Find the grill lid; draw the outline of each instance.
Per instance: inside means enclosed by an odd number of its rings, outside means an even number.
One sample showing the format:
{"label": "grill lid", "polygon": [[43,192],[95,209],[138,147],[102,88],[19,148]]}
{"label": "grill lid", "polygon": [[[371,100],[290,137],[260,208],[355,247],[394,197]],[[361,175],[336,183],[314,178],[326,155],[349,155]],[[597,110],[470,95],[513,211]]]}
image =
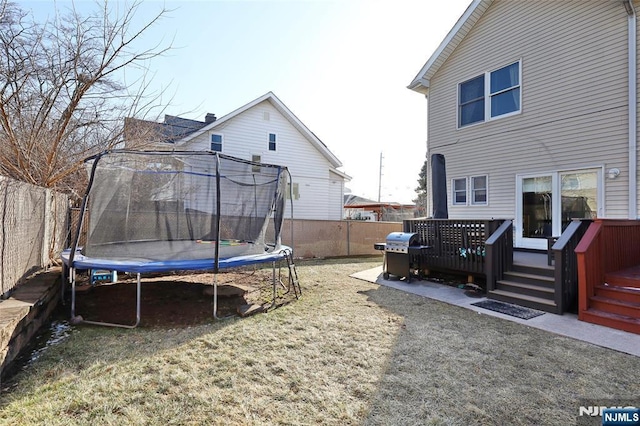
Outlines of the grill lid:
{"label": "grill lid", "polygon": [[386,252],[393,252],[408,253],[408,248],[411,246],[415,246],[419,245],[419,239],[417,233],[393,232],[387,235],[386,242]]}

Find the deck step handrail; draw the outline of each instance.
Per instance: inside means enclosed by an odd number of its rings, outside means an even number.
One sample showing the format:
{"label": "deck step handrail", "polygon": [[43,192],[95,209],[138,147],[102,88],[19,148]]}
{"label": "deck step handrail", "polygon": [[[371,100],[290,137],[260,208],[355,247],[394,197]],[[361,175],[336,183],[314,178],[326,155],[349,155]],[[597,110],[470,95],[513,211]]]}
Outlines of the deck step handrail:
{"label": "deck step handrail", "polygon": [[485,264],[486,278],[486,291],[489,292],[496,289],[496,281],[503,278],[504,272],[512,268],[513,264],[513,222],[510,220],[505,220],[489,237],[485,243],[486,251],[486,260]]}
{"label": "deck step handrail", "polygon": [[552,246],[553,257],[555,264],[555,301],[559,312],[572,311],[577,311],[578,289],[578,266],[577,257],[575,253],[576,248],[592,222],[592,219],[574,219],[568,225],[556,242]]}

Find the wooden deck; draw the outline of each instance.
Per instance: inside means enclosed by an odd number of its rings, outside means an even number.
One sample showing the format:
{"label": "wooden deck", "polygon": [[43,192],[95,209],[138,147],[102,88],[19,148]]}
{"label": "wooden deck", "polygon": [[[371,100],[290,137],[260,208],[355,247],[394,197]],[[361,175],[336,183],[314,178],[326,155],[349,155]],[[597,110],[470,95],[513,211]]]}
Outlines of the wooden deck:
{"label": "wooden deck", "polygon": [[548,250],[536,251],[513,250],[513,221],[509,219],[475,220],[433,219],[419,218],[403,220],[403,232],[417,233],[420,245],[430,246],[431,249],[412,258],[412,264],[417,264],[422,273],[428,274],[432,270],[441,272],[466,273],[470,283],[476,275],[485,277],[487,297],[558,314],[578,311],[578,269],[575,249],[592,221],[585,219],[573,219]]}
{"label": "wooden deck", "polygon": [[640,291],[640,265],[635,266],[621,270],[605,274],[605,283],[616,286],[623,287],[627,287],[636,288]]}
{"label": "wooden deck", "polygon": [[488,297],[494,299],[553,313],[561,313],[555,301],[554,266],[548,265],[548,257],[546,252],[537,252],[513,250],[513,263],[510,268],[503,273],[502,277],[495,282],[495,287],[488,292]]}
{"label": "wooden deck", "polygon": [[514,263],[523,265],[539,267],[549,267],[547,260],[548,258],[546,252],[538,252],[526,251],[514,250],[513,257]]}
{"label": "wooden deck", "polygon": [[575,251],[578,259],[579,289],[579,319],[585,321],[640,334],[640,221],[630,220],[596,219],[591,225]]}

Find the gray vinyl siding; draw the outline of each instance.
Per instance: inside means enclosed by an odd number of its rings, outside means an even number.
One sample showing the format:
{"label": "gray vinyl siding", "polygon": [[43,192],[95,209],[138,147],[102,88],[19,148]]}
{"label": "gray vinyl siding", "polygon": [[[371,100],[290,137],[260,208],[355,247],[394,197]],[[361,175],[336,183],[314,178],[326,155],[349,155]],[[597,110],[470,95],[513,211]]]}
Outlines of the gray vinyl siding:
{"label": "gray vinyl siding", "polygon": [[[190,141],[187,149],[202,150],[210,148],[211,134],[223,134],[223,153],[229,155],[251,161],[253,155],[259,155],[263,163],[283,165],[289,168],[293,182],[298,184],[300,197],[293,202],[294,218],[303,219],[338,220],[342,218],[343,198],[331,197],[330,190],[332,183],[329,177],[330,163],[270,102],[264,101]],[[268,133],[277,134],[276,151],[269,151],[268,146]],[[290,202],[286,202],[286,217],[290,216]]]}
{"label": "gray vinyl siding", "polygon": [[[627,64],[627,15],[621,3],[610,1],[506,1],[496,0],[430,80],[428,122],[428,152],[445,154],[448,181],[449,215],[453,218],[513,218],[515,214],[516,175],[591,168],[619,168],[622,174],[615,180],[604,179],[605,217],[626,217],[628,213]],[[522,61],[521,79],[522,101],[520,114],[457,129],[457,109],[458,83],[518,61]],[[452,206],[451,201],[451,179],[487,174],[489,189],[488,206]]]}

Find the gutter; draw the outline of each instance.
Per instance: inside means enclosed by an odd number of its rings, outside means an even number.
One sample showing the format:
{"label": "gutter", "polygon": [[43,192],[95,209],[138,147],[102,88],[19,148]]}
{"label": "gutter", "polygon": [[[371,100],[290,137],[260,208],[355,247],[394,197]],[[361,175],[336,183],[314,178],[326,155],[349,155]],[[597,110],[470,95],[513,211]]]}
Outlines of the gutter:
{"label": "gutter", "polygon": [[637,198],[637,101],[637,50],[636,41],[637,33],[636,12],[632,0],[624,0],[623,4],[628,15],[628,100],[629,104],[628,109],[628,132],[629,146],[628,150],[629,172],[629,219],[634,220],[638,218]]}

